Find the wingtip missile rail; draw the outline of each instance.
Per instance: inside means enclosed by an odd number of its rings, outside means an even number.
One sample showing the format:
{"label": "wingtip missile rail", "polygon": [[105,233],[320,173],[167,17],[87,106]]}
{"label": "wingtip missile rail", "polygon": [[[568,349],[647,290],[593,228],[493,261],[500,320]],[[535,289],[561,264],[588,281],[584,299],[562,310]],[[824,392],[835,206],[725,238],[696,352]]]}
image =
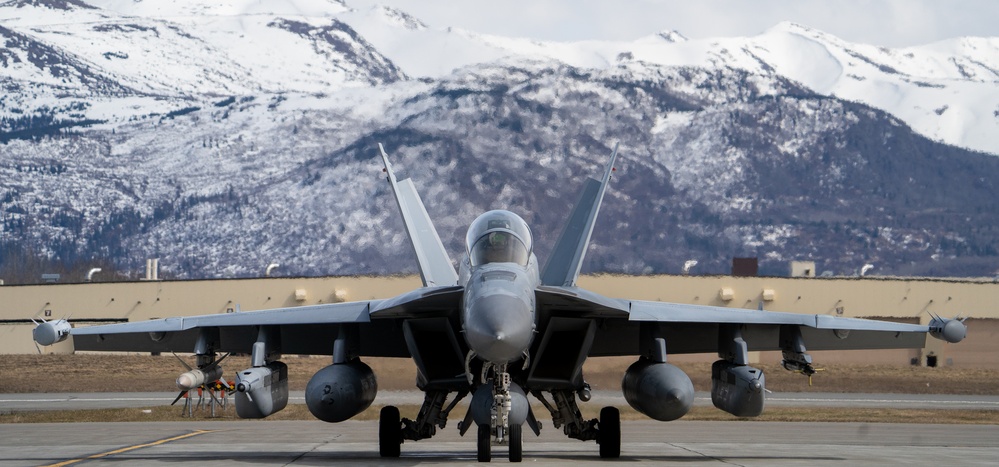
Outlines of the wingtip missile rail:
{"label": "wingtip missile rail", "polygon": [[963,340],[967,335],[967,327],[963,320],[942,318],[935,315],[929,324],[929,333],[932,337],[943,340],[949,343],[957,343]]}
{"label": "wingtip missile rail", "polygon": [[70,335],[72,327],[70,323],[64,319],[59,319],[61,320],[36,322],[36,326],[33,331],[33,340],[41,346],[48,346],[65,340]]}

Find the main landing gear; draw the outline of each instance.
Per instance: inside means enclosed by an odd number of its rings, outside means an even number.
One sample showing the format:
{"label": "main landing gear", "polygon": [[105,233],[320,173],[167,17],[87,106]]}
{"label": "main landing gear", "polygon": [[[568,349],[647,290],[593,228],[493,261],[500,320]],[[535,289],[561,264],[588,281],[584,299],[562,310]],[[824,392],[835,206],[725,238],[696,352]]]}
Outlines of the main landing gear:
{"label": "main landing gear", "polygon": [[601,409],[598,425],[599,429],[597,439],[600,457],[607,459],[620,457],[621,435],[619,410],[615,407],[605,407]]}
{"label": "main landing gear", "polygon": [[437,429],[445,427],[450,411],[469,393],[465,391],[458,391],[453,399],[448,401],[449,392],[442,390],[427,390],[423,404],[415,420],[401,418],[399,409],[394,406],[386,406],[381,409],[379,421],[379,452],[382,457],[399,457],[401,453],[401,444],[406,440],[416,441],[433,437],[436,433]]}
{"label": "main landing gear", "polygon": [[[599,445],[600,457],[606,459],[619,458],[621,442],[620,414],[618,409],[614,407],[605,407],[601,410],[599,419],[584,420],[576,402],[576,395],[574,391],[568,390],[553,390],[549,392],[553,401],[549,401],[541,391],[534,391],[530,393],[545,406],[551,414],[555,428],[562,428],[564,434],[570,438],[584,441],[595,440]],[[590,399],[586,397],[584,401]]]}
{"label": "main landing gear", "polygon": [[380,410],[379,427],[379,453],[381,457],[399,457],[401,453],[401,445],[403,441],[402,434],[402,427],[399,409],[394,406],[385,406]]}
{"label": "main landing gear", "polygon": [[[459,434],[463,435],[472,427],[476,435],[477,457],[478,462],[491,462],[493,446],[507,446],[509,462],[523,462],[523,433],[525,424],[535,433],[540,434],[541,425],[534,416],[522,389],[512,381],[505,365],[486,365],[481,372],[481,383],[476,390],[464,420],[458,423]],[[530,393],[551,412],[554,428],[560,428],[570,438],[586,441],[592,440],[598,443],[600,457],[606,459],[619,458],[621,450],[621,436],[620,413],[616,407],[603,407],[599,419],[584,420],[576,403],[577,397],[584,401],[590,400],[588,385],[580,389],[535,390]],[[399,457],[403,440],[418,440],[433,437],[438,428],[444,428],[450,411],[470,392],[461,390],[448,402],[448,392],[443,390],[431,390],[426,393],[423,405],[415,421],[401,418],[399,410],[391,405],[381,409],[379,424],[379,453],[383,458]]]}

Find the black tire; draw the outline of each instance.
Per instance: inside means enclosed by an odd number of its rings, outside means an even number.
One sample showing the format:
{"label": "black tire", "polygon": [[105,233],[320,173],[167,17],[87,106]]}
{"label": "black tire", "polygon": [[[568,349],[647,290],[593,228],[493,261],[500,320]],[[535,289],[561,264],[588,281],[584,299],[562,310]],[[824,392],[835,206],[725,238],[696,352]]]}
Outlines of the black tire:
{"label": "black tire", "polygon": [[509,450],[509,462],[521,462],[523,457],[522,432],[522,425],[511,425],[509,428],[508,438]]}
{"label": "black tire", "polygon": [[600,458],[620,458],[621,437],[620,422],[620,414],[618,409],[614,407],[604,407],[600,412],[598,441]]}
{"label": "black tire", "polygon": [[478,425],[477,444],[477,454],[478,462],[491,462],[491,430],[489,425]]}
{"label": "black tire", "polygon": [[398,408],[394,406],[385,406],[380,410],[379,427],[379,453],[381,457],[396,458],[401,456],[402,433],[400,413]]}

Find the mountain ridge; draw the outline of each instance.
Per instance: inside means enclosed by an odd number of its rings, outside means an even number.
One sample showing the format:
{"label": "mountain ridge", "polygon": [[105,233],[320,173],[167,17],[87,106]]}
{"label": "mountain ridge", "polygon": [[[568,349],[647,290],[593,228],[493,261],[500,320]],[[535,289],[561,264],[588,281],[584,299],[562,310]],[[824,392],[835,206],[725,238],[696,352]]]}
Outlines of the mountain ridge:
{"label": "mountain ridge", "polygon": [[[450,253],[460,256],[465,228],[478,212],[499,207],[515,209],[534,227],[539,258],[547,253],[583,177],[598,173],[615,140],[622,143],[621,159],[583,271],[638,273],[677,272],[686,259],[698,258],[700,272],[727,273],[731,256],[759,256],[764,273],[783,274],[790,259],[816,259],[820,270],[848,276],[870,261],[883,273],[926,275],[992,275],[996,270],[999,223],[989,201],[998,196],[999,158],[930,140],[904,111],[901,116],[828,90],[854,82],[897,87],[900,101],[957,92],[959,97],[945,110],[923,103],[916,120],[942,122],[952,115],[988,110],[982,89],[994,90],[988,56],[962,74],[956,62],[916,66],[930,56],[917,47],[911,54],[867,46],[826,49],[845,57],[807,63],[845,64],[860,75],[841,71],[823,87],[814,82],[827,75],[793,77],[781,60],[815,56],[807,47],[836,43],[832,36],[788,23],[749,39],[685,40],[672,31],[629,42],[550,43],[433,29],[405,12],[389,8],[355,9],[343,3],[277,2],[251,15],[125,15],[111,8],[165,8],[159,3],[96,0],[86,22],[57,23],[65,18],[45,4],[80,9],[79,2],[38,1],[0,2],[0,41],[21,36],[50,48],[35,57],[61,57],[71,73],[57,78],[49,66],[29,66],[32,46],[7,46],[0,55],[0,81],[9,92],[0,97],[0,244],[68,263],[108,257],[127,269],[155,256],[173,277],[243,277],[258,274],[268,264],[279,261],[288,274],[378,274],[414,271],[404,232],[383,182],[374,147],[385,144],[401,177],[413,177]],[[204,2],[186,1],[175,7],[218,12]],[[166,38],[182,45],[150,53]],[[87,85],[85,75],[107,80],[108,86]],[[434,54],[405,54],[435,45]],[[83,37],[97,45],[68,46]]]}

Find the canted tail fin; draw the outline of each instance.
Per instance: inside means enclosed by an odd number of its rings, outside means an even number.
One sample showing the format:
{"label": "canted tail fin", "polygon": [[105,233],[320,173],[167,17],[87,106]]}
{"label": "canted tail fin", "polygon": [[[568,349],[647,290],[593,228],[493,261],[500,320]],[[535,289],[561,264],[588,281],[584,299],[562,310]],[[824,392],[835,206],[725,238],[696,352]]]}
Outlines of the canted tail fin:
{"label": "canted tail fin", "polygon": [[424,286],[441,286],[456,285],[458,278],[450,258],[447,253],[418,193],[411,179],[397,180],[383,146],[379,143],[379,148],[387,175],[398,205],[417,260],[420,273]]}
{"label": "canted tail fin", "polygon": [[560,286],[575,286],[592,232],[614,165],[618,150],[616,143],[601,181],[590,178],[586,180],[577,202],[553,250],[544,267],[541,279],[543,285]]}

